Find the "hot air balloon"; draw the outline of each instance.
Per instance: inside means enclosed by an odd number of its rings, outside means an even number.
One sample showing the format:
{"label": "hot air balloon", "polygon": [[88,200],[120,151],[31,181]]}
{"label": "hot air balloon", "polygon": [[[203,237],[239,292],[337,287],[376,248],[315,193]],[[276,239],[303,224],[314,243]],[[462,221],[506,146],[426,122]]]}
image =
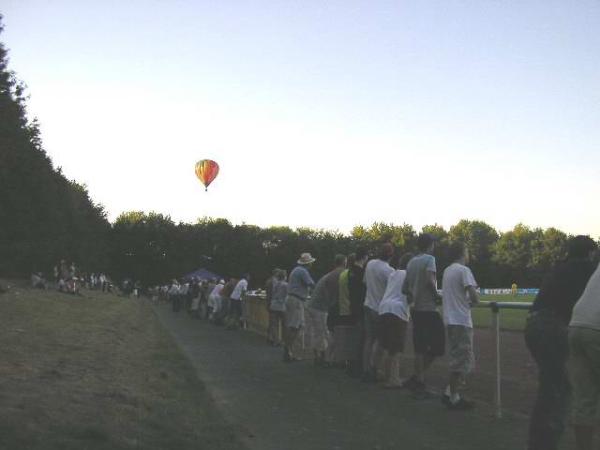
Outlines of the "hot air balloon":
{"label": "hot air balloon", "polygon": [[202,182],[205,187],[206,192],[208,187],[212,183],[217,176],[219,172],[219,165],[214,161],[206,159],[197,162],[195,166],[195,172],[198,179]]}

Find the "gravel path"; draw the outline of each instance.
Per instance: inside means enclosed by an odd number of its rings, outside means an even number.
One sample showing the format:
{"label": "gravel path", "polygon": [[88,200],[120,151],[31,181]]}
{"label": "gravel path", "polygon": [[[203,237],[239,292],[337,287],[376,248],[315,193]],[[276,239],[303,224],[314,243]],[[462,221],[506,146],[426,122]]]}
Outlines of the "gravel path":
{"label": "gravel path", "polygon": [[501,420],[493,419],[491,405],[482,403],[472,412],[449,412],[442,407],[438,398],[415,400],[405,391],[387,391],[376,385],[367,385],[346,376],[342,371],[335,369],[317,369],[308,361],[286,364],[281,361],[281,349],[268,347],[260,336],[246,331],[229,331],[206,322],[192,319],[185,312],[173,313],[163,304],[154,307],[158,318],[170,332],[194,365],[200,378],[205,384],[224,415],[239,431],[242,438],[250,448],[265,450],[327,449],[334,450],[434,449],[438,450],[471,449],[499,450],[525,448],[527,422],[521,418],[509,416]]}

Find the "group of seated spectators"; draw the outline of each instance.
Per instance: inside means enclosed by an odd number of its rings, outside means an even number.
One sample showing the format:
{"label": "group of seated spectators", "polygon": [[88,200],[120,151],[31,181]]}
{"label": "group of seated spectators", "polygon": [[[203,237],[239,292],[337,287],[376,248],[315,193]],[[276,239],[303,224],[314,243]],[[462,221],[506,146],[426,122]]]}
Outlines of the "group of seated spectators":
{"label": "group of seated spectators", "polygon": [[[78,294],[82,286],[89,290],[100,290],[103,292],[112,292],[113,285],[108,276],[103,273],[83,273],[76,267],[75,263],[67,264],[65,260],[62,260],[53,267],[53,278],[56,289],[60,292],[74,294]],[[43,289],[47,289],[51,287],[53,281],[48,281],[42,272],[36,271],[31,274],[30,280],[32,288]]]}

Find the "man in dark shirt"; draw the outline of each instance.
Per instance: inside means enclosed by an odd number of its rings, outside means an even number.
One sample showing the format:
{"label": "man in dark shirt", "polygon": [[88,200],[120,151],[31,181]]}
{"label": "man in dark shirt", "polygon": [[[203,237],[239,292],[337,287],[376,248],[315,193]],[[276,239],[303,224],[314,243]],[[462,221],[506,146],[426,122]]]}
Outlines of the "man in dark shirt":
{"label": "man in dark shirt", "polygon": [[364,344],[364,330],[363,326],[364,304],[366,292],[366,286],[364,282],[364,274],[365,268],[368,258],[368,254],[365,248],[359,247],[355,254],[355,261],[348,269],[348,282],[350,306],[350,318],[352,324],[358,328],[358,332],[360,336],[357,343],[356,356],[350,363],[349,372],[350,376],[360,376],[362,373],[362,355]]}
{"label": "man in dark shirt", "polygon": [[530,420],[528,450],[555,450],[562,435],[570,390],[566,365],[568,354],[568,327],[573,307],[583,292],[588,281],[595,269],[592,259],[597,247],[594,241],[589,236],[576,236],[569,241],[568,256],[565,262],[559,264],[547,275],[533,304],[525,329],[525,338],[526,344],[538,366],[539,386],[534,408]]}

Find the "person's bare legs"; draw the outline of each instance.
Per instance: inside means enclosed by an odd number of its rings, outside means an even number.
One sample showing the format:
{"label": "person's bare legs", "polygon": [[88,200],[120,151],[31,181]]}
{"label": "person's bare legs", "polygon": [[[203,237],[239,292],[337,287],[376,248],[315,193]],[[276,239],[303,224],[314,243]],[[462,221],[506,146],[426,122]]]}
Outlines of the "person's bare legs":
{"label": "person's bare legs", "polygon": [[382,360],[383,354],[383,350],[381,346],[377,340],[375,340],[371,352],[371,357],[369,365],[373,373],[377,374],[381,367]]}
{"label": "person's bare legs", "polygon": [[382,360],[385,384],[388,385],[390,384],[391,376],[391,358],[389,353],[386,349],[383,353]]}
{"label": "person's bare legs", "polygon": [[373,347],[373,338],[370,336],[365,336],[365,340],[363,350],[363,372],[368,373],[371,366],[371,355]]}
{"label": "person's bare legs", "polygon": [[450,397],[451,400],[456,399],[459,394],[459,387],[462,381],[462,374],[459,372],[451,372],[449,379]]}
{"label": "person's bare legs", "polygon": [[402,383],[399,377],[400,355],[398,352],[393,353],[386,351],[384,355],[385,379],[385,387],[390,388],[394,388],[401,387]]}
{"label": "person's bare legs", "polygon": [[424,354],[426,355],[420,354],[415,354],[414,365],[414,376],[418,382],[425,383],[425,373],[429,368],[435,359],[435,357],[430,355]]}
{"label": "person's bare legs", "polygon": [[294,346],[298,336],[299,332],[299,328],[286,327],[286,331],[284,334],[285,347],[284,348],[284,353],[286,353],[289,358],[293,357]]}
{"label": "person's bare legs", "polygon": [[594,427],[587,425],[574,425],[575,434],[576,440],[577,450],[593,450],[593,441]]}
{"label": "person's bare legs", "polygon": [[415,354],[414,363],[414,378],[418,381],[422,383],[424,383],[424,378],[425,364],[424,362],[425,356],[421,354]]}
{"label": "person's bare legs", "polygon": [[388,355],[390,362],[390,375],[388,383],[389,387],[398,387],[402,385],[399,375],[400,363],[400,353],[397,352],[392,354]]}

